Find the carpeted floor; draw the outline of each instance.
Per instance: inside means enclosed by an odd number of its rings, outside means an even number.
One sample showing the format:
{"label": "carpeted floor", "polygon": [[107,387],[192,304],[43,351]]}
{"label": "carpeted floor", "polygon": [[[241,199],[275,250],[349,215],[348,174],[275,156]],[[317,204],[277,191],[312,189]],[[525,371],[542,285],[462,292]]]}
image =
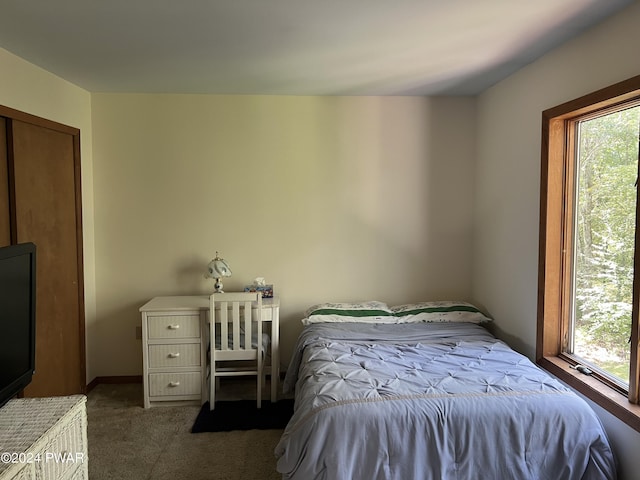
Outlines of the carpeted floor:
{"label": "carpeted floor", "polygon": [[[200,407],[157,407],[145,410],[142,406],[142,384],[106,385],[102,384],[93,389],[88,396],[88,439],[89,477],[93,480],[113,479],[128,480],[156,479],[163,480],[191,480],[210,479],[215,480],[278,479],[282,477],[275,471],[276,461],[273,452],[283,430],[257,430],[191,434],[191,429]],[[222,385],[220,399],[245,399],[244,387],[240,384]]]}

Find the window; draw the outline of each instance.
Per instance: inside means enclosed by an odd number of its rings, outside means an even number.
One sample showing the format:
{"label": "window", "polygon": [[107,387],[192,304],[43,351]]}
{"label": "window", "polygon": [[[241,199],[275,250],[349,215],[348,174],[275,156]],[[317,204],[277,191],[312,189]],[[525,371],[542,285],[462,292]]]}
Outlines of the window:
{"label": "window", "polygon": [[638,315],[640,284],[640,258],[638,218],[638,188],[640,124],[640,76],[545,111],[542,117],[542,147],[538,322],[537,359],[539,364],[640,432],[638,329]]}
{"label": "window", "polygon": [[638,176],[638,143],[640,128],[640,106],[623,106],[568,123],[575,132],[576,143],[574,161],[573,192],[566,192],[574,198],[573,228],[567,228],[573,255],[570,260],[571,272],[570,314],[567,345],[563,346],[563,352],[574,356],[578,362],[599,373],[622,391],[627,392],[629,387],[629,373],[630,341],[632,321],[633,272],[636,202],[636,180]]}

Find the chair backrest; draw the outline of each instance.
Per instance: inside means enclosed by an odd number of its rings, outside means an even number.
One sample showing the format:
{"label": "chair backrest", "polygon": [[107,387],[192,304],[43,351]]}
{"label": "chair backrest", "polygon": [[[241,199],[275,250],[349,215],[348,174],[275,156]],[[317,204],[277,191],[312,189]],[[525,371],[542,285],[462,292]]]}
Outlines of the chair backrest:
{"label": "chair backrest", "polygon": [[262,297],[260,292],[240,292],[236,293],[215,293],[210,296],[210,327],[211,353],[219,360],[232,360],[253,359],[262,353],[262,324],[261,320],[262,304]]}

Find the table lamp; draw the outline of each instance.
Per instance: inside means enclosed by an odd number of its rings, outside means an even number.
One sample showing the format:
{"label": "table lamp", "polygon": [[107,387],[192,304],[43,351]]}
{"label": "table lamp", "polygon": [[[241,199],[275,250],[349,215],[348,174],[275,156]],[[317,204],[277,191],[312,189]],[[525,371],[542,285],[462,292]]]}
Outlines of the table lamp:
{"label": "table lamp", "polygon": [[223,277],[230,277],[232,273],[230,268],[228,264],[224,259],[220,258],[218,252],[216,252],[216,257],[208,264],[206,277],[216,279],[214,293],[224,293],[222,289],[223,285],[220,280]]}

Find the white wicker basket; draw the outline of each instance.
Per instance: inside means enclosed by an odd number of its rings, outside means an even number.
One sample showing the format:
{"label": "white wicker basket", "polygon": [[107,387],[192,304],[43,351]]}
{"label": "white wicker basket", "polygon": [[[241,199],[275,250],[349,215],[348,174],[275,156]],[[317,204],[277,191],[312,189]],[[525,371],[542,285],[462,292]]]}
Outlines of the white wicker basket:
{"label": "white wicker basket", "polygon": [[0,479],[35,479],[39,480],[60,479],[88,479],[86,396],[80,395],[74,396],[19,399],[10,400],[0,411],[0,454],[2,458],[0,465]]}

